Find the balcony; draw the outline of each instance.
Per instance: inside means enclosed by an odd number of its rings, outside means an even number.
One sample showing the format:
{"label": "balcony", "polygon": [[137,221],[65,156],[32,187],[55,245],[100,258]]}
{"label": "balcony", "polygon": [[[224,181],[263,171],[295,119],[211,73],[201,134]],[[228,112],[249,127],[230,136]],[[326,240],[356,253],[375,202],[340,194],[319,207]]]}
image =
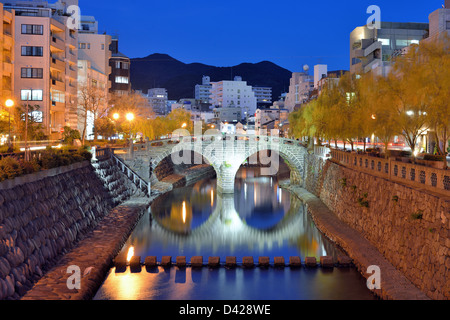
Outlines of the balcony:
{"label": "balcony", "polygon": [[57,58],[53,57],[51,59],[51,63],[50,67],[53,69],[56,69],[60,71],[64,72],[66,68],[66,66],[65,62]]}
{"label": "balcony", "polygon": [[11,63],[3,62],[3,75],[5,76],[14,74],[13,73],[13,65]]}
{"label": "balcony", "polygon": [[54,101],[52,101],[51,110],[53,112],[65,112],[65,103],[58,102]]}
{"label": "balcony", "polygon": [[374,59],[369,60],[367,64],[364,65],[363,70],[364,68],[364,73],[366,73],[377,67],[382,66],[382,61],[381,59],[377,59],[373,58]]}
{"label": "balcony", "polygon": [[51,39],[50,44],[51,48],[51,52],[64,52],[65,50],[65,44],[63,40],[55,36],[52,36]]}
{"label": "balcony", "polygon": [[52,77],[51,80],[51,87],[54,89],[61,91],[65,91],[65,84],[63,80],[61,79],[56,78]]}

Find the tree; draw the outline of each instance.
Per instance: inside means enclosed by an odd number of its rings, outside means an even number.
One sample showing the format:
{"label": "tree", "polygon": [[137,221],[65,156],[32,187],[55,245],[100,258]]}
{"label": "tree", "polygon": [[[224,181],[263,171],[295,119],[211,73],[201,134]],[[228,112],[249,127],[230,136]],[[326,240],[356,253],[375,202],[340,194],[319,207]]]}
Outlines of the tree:
{"label": "tree", "polygon": [[380,76],[376,76],[370,73],[368,73],[361,78],[361,95],[364,105],[367,110],[366,117],[370,117],[370,123],[368,126],[372,132],[384,145],[385,157],[389,159],[389,144],[395,135],[400,134],[401,130],[399,129],[395,120],[396,115],[394,107],[387,92],[388,88],[384,86],[385,82],[383,82]]}
{"label": "tree", "polygon": [[103,137],[108,139],[109,138],[115,134],[115,126],[113,122],[107,117],[103,117],[103,118],[96,119],[94,125],[94,132],[99,135]]}
{"label": "tree", "polygon": [[[91,83],[79,83],[78,90],[78,102],[79,106],[78,111],[78,115],[83,121],[82,140],[83,146],[85,143],[88,118],[90,114],[93,119],[93,124],[99,118],[105,116],[108,108],[107,103],[107,98],[105,90],[92,85]],[[96,131],[94,126],[94,139],[96,139],[97,135]]]}

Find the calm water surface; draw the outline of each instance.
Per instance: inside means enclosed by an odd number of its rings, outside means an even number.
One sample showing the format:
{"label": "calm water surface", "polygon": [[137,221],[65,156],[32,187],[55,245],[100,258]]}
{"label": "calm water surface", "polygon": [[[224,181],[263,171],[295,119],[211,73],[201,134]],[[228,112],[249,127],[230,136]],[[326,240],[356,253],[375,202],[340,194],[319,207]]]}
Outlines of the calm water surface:
{"label": "calm water surface", "polygon": [[[319,232],[309,215],[305,211],[303,203],[287,191],[280,188],[276,177],[261,177],[258,168],[242,168],[237,175],[235,195],[222,196],[216,193],[216,180],[203,180],[192,186],[175,190],[154,202],[149,213],[142,218],[120,254],[126,256],[132,247],[136,256],[157,256],[159,262],[162,256],[185,256],[189,263],[191,256],[203,256],[206,263],[209,256],[220,256],[222,263],[227,256],[236,256],[238,263],[244,256],[253,256],[256,264],[259,256],[277,257],[282,255],[288,262],[290,256],[314,256],[318,259],[324,255],[336,257],[343,253]],[[249,270],[238,268],[231,270],[221,269],[181,270],[175,267],[167,270],[160,268],[139,273],[115,273],[113,268],[95,298],[101,300],[237,300],[293,300],[374,299],[361,275],[354,269],[335,269],[328,271],[321,269],[280,269],[270,268],[266,270],[257,268]]]}

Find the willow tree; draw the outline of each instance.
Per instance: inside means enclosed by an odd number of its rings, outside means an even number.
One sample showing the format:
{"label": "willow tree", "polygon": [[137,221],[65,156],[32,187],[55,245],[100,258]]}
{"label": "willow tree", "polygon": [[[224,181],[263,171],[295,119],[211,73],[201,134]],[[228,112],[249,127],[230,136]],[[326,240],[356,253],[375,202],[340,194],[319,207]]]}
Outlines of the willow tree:
{"label": "willow tree", "polygon": [[450,37],[445,33],[436,38],[421,42],[420,46],[416,50],[421,63],[421,68],[420,72],[421,78],[416,79],[422,83],[420,89],[428,106],[428,118],[430,127],[437,143],[436,148],[437,153],[443,155],[447,153],[447,148],[450,137],[450,71]]}
{"label": "willow tree", "polygon": [[395,111],[395,118],[396,124],[401,129],[401,133],[404,137],[407,144],[413,153],[413,162],[415,159],[415,153],[419,137],[430,128],[429,114],[430,106],[426,92],[423,88],[423,60],[417,46],[412,46],[407,54],[396,59],[393,69],[385,78],[381,79],[386,90],[386,99],[390,100]]}
{"label": "willow tree", "polygon": [[395,120],[396,115],[394,106],[392,101],[387,93],[388,87],[386,87],[382,77],[367,73],[361,80],[361,95],[366,111],[366,116],[370,118],[370,123],[368,126],[372,132],[384,145],[385,157],[388,158],[390,154],[389,149],[389,144],[395,136],[401,133],[401,130],[399,129]]}

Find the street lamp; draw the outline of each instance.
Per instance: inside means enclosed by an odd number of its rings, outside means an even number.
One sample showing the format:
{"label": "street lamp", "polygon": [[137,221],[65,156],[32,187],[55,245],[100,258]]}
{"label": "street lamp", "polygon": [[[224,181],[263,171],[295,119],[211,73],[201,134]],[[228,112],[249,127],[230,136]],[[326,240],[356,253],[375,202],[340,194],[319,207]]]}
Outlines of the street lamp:
{"label": "street lamp", "polygon": [[[8,109],[9,113],[9,134],[8,138],[9,142],[9,146],[11,149],[11,111],[9,110]],[[10,109],[11,108],[14,106],[14,101],[11,99],[7,99],[5,103],[5,106]]]}
{"label": "street lamp", "polygon": [[131,124],[134,119],[135,118],[133,113],[127,113],[126,116],[126,120],[128,120],[130,125],[130,156],[131,156],[134,150],[133,149],[132,133],[131,131],[132,129]]}
{"label": "street lamp", "polygon": [[187,126],[186,122],[185,124],[184,122],[182,125],[182,128],[186,128]]}

